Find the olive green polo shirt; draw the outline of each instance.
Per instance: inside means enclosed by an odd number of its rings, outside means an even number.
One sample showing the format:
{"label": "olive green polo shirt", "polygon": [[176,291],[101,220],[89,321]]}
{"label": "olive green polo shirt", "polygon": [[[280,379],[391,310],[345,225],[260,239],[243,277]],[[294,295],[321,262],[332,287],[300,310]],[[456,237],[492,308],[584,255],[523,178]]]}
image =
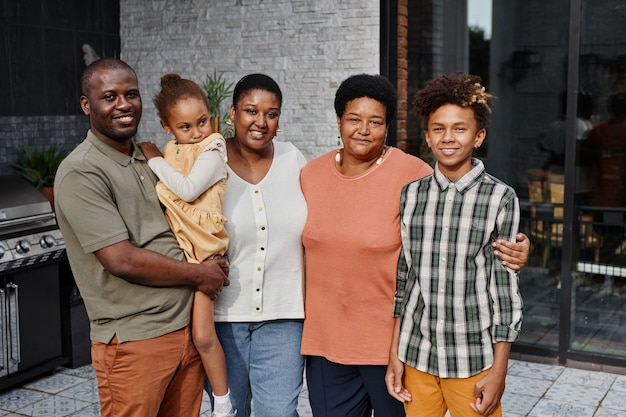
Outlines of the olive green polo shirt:
{"label": "olive green polo shirt", "polygon": [[176,259],[184,260],[184,256],[165,218],[154,188],[157,180],[143,155],[133,142],[133,156],[128,156],[108,146],[89,131],[85,140],[62,162],[55,179],[55,205],[58,222],[63,235],[69,260],[75,280],[83,298],[91,324],[91,337],[94,341],[109,343],[115,334],[120,342],[154,338],[186,326],[190,320],[193,288],[185,286],[171,287],[152,287],[134,284],[107,272],[94,254],[98,250],[127,239],[135,246],[151,250]]}

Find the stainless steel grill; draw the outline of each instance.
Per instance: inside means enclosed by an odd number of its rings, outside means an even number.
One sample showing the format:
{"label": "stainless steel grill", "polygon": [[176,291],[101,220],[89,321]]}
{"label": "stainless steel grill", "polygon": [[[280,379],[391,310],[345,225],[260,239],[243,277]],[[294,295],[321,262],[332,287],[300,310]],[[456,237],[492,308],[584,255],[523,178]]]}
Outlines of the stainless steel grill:
{"label": "stainless steel grill", "polygon": [[42,372],[46,371],[66,362],[62,350],[61,300],[60,293],[60,263],[65,260],[65,243],[56,222],[55,214],[48,200],[32,185],[19,176],[0,176],[0,389]]}
{"label": "stainless steel grill", "polygon": [[5,272],[58,260],[65,256],[65,242],[57,225],[54,212],[49,202],[35,187],[19,176],[5,175],[0,175],[0,274]]}

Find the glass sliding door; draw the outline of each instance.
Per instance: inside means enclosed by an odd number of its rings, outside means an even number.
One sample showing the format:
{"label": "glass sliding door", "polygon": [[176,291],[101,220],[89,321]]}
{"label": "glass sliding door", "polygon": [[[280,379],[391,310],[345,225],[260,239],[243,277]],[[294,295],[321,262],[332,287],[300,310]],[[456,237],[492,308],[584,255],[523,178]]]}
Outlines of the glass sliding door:
{"label": "glass sliding door", "polygon": [[[626,367],[626,29],[626,6],[623,0],[513,0],[504,2],[489,0],[415,0],[408,3],[409,26],[408,41],[409,82],[407,91],[410,97],[432,76],[466,70],[482,77],[483,82],[498,98],[486,139],[477,156],[484,161],[487,171],[516,189],[522,212],[520,228],[531,240],[530,260],[519,276],[524,305],[524,317],[521,335],[512,348],[516,353],[555,358],[562,364],[570,360]],[[413,116],[407,123],[407,132],[416,145],[411,152],[425,159],[419,128]],[[467,28],[465,35],[460,33],[463,26]]]}
{"label": "glass sliding door", "polygon": [[569,14],[569,1],[563,0],[546,2],[541,0],[519,0],[506,2],[493,2],[493,23],[490,50],[489,86],[499,98],[487,136],[488,150],[486,164],[488,171],[514,187],[519,197],[522,211],[521,230],[529,236],[532,242],[529,264],[520,274],[520,284],[525,306],[523,329],[517,344],[537,350],[549,350],[556,352],[559,344],[561,288],[564,278],[561,266],[563,257],[564,161],[566,110],[564,100],[567,88],[567,70]]}
{"label": "glass sliding door", "polygon": [[573,353],[595,354],[624,358],[626,339],[626,240],[625,232],[626,216],[626,32],[623,27],[626,20],[626,6],[622,0],[581,0],[581,19],[578,93],[589,101],[588,106],[578,112],[590,126],[582,139],[576,142],[576,163],[577,183],[575,229],[578,235],[573,248],[575,305],[571,349]]}

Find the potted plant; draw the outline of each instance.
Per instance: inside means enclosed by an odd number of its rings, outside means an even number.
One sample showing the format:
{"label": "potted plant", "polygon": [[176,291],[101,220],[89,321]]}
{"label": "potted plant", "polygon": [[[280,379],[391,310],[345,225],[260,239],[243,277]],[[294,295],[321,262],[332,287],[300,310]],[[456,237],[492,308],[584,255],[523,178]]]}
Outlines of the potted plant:
{"label": "potted plant", "polygon": [[221,126],[222,120],[220,113],[220,107],[223,101],[230,97],[232,93],[234,83],[227,83],[223,77],[223,73],[219,73],[214,69],[213,74],[207,74],[203,87],[207,95],[210,107],[211,126],[212,126],[214,132],[218,133],[222,132]]}
{"label": "potted plant", "polygon": [[67,156],[68,152],[53,145],[40,149],[33,149],[25,144],[21,152],[18,152],[18,161],[12,165],[20,174],[24,178],[31,183],[44,194],[53,206],[53,194],[52,189],[56,172],[62,160]]}

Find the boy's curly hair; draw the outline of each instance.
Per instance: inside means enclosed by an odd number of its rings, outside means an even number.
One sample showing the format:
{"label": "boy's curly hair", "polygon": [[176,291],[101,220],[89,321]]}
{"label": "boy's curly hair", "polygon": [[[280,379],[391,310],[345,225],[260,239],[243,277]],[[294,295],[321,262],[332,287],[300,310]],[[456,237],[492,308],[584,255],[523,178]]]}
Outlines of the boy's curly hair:
{"label": "boy's curly hair", "polygon": [[420,119],[423,129],[427,129],[429,116],[440,107],[447,104],[457,105],[464,108],[473,108],[478,130],[483,129],[488,126],[490,119],[493,105],[496,100],[495,96],[485,91],[485,88],[480,84],[481,77],[460,72],[450,76],[443,75],[432,79],[427,82],[424,87],[415,94],[413,101],[413,109]]}

